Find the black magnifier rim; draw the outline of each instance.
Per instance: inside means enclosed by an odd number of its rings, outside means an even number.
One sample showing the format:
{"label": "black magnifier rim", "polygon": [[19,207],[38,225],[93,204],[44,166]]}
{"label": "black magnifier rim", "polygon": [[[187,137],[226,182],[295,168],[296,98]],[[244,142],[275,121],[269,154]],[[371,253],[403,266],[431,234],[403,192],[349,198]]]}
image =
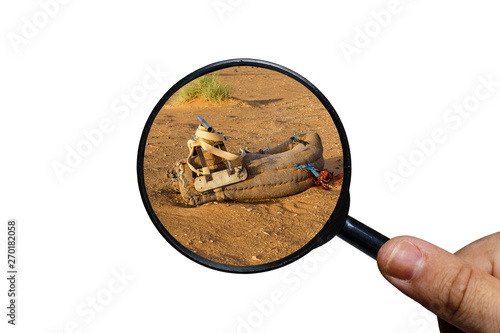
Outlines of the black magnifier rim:
{"label": "black magnifier rim", "polygon": [[[138,152],[137,165],[138,184],[141,197],[147,212],[153,223],[162,236],[177,250],[190,259],[204,266],[220,271],[236,273],[254,273],[272,270],[286,265],[300,258],[315,248],[325,243],[336,235],[344,225],[349,204],[349,188],[351,177],[351,157],[347,137],[343,126],[335,110],[323,94],[311,83],[302,76],[287,68],[277,64],[262,60],[241,58],[216,62],[201,68],[186,76],[168,90],[155,106],[146,123],[141,136]],[[299,82],[312,92],[321,102],[330,115],[337,129],[341,142],[344,161],[344,177],[338,201],[334,210],[326,223],[319,233],[304,246],[292,254],[273,262],[250,266],[240,266],[224,264],[210,260],[199,255],[186,248],[171,235],[163,225],[157,216],[149,200],[146,189],[144,177],[144,156],[147,139],[152,125],[158,113],[171,96],[183,86],[198,77],[222,69],[237,66],[251,66],[269,69],[282,73]]]}

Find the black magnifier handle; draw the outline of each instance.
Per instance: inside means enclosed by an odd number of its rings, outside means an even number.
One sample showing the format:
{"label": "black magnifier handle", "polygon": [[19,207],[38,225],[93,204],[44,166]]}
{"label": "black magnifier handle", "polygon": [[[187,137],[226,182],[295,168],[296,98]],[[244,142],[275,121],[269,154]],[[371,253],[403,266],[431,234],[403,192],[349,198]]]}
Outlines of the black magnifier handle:
{"label": "black magnifier handle", "polygon": [[359,221],[349,216],[348,215],[346,221],[338,236],[340,238],[374,259],[376,259],[379,250],[385,242],[389,241],[389,238],[372,229]]}

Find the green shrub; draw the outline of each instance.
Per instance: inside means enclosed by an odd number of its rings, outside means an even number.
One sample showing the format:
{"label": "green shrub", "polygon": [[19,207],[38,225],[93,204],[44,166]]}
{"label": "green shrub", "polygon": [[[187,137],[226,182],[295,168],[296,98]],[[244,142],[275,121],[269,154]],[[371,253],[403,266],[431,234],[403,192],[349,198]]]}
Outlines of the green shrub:
{"label": "green shrub", "polygon": [[207,74],[190,82],[181,88],[174,97],[173,104],[175,105],[184,103],[188,103],[198,98],[199,98],[212,103],[221,103],[230,98],[230,87],[226,84],[222,82],[217,74]]}

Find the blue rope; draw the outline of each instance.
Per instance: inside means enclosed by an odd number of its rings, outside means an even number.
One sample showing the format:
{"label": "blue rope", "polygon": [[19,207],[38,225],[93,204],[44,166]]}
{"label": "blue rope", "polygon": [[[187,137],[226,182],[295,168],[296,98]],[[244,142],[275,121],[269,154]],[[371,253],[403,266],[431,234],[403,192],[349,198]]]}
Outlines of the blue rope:
{"label": "blue rope", "polygon": [[300,165],[294,164],[298,170],[310,171],[315,177],[319,177],[320,175],[316,170],[316,169],[312,164],[308,163],[304,165]]}
{"label": "blue rope", "polygon": [[[308,142],[301,140],[297,138],[296,130],[295,129],[292,135],[291,139],[293,143],[300,143],[304,145],[305,146],[308,144]],[[305,147],[304,147],[303,146],[303,151],[305,151]]]}
{"label": "blue rope", "polygon": [[[308,143],[308,142],[298,139],[297,136],[296,130],[294,130],[292,135],[291,139],[293,143],[300,143],[304,145],[303,150],[304,151],[305,151],[305,147]],[[271,149],[267,143],[267,149],[262,150],[263,152],[268,151],[272,154],[274,154],[271,150]]]}
{"label": "blue rope", "polygon": [[273,153],[270,148],[268,144],[267,145],[268,148],[264,150],[264,151],[268,150],[272,155]]}

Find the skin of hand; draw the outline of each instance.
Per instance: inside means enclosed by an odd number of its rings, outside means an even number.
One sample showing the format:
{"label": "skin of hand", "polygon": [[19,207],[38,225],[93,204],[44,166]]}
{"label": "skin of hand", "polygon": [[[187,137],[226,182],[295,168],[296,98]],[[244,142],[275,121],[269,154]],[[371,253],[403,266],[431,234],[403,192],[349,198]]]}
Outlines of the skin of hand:
{"label": "skin of hand", "polygon": [[432,244],[417,238],[407,236],[395,237],[382,246],[377,256],[377,263],[380,271],[385,278],[399,290],[431,311],[438,316],[440,331],[444,333],[457,332],[500,332],[500,232],[480,239],[464,247],[454,255]]}

